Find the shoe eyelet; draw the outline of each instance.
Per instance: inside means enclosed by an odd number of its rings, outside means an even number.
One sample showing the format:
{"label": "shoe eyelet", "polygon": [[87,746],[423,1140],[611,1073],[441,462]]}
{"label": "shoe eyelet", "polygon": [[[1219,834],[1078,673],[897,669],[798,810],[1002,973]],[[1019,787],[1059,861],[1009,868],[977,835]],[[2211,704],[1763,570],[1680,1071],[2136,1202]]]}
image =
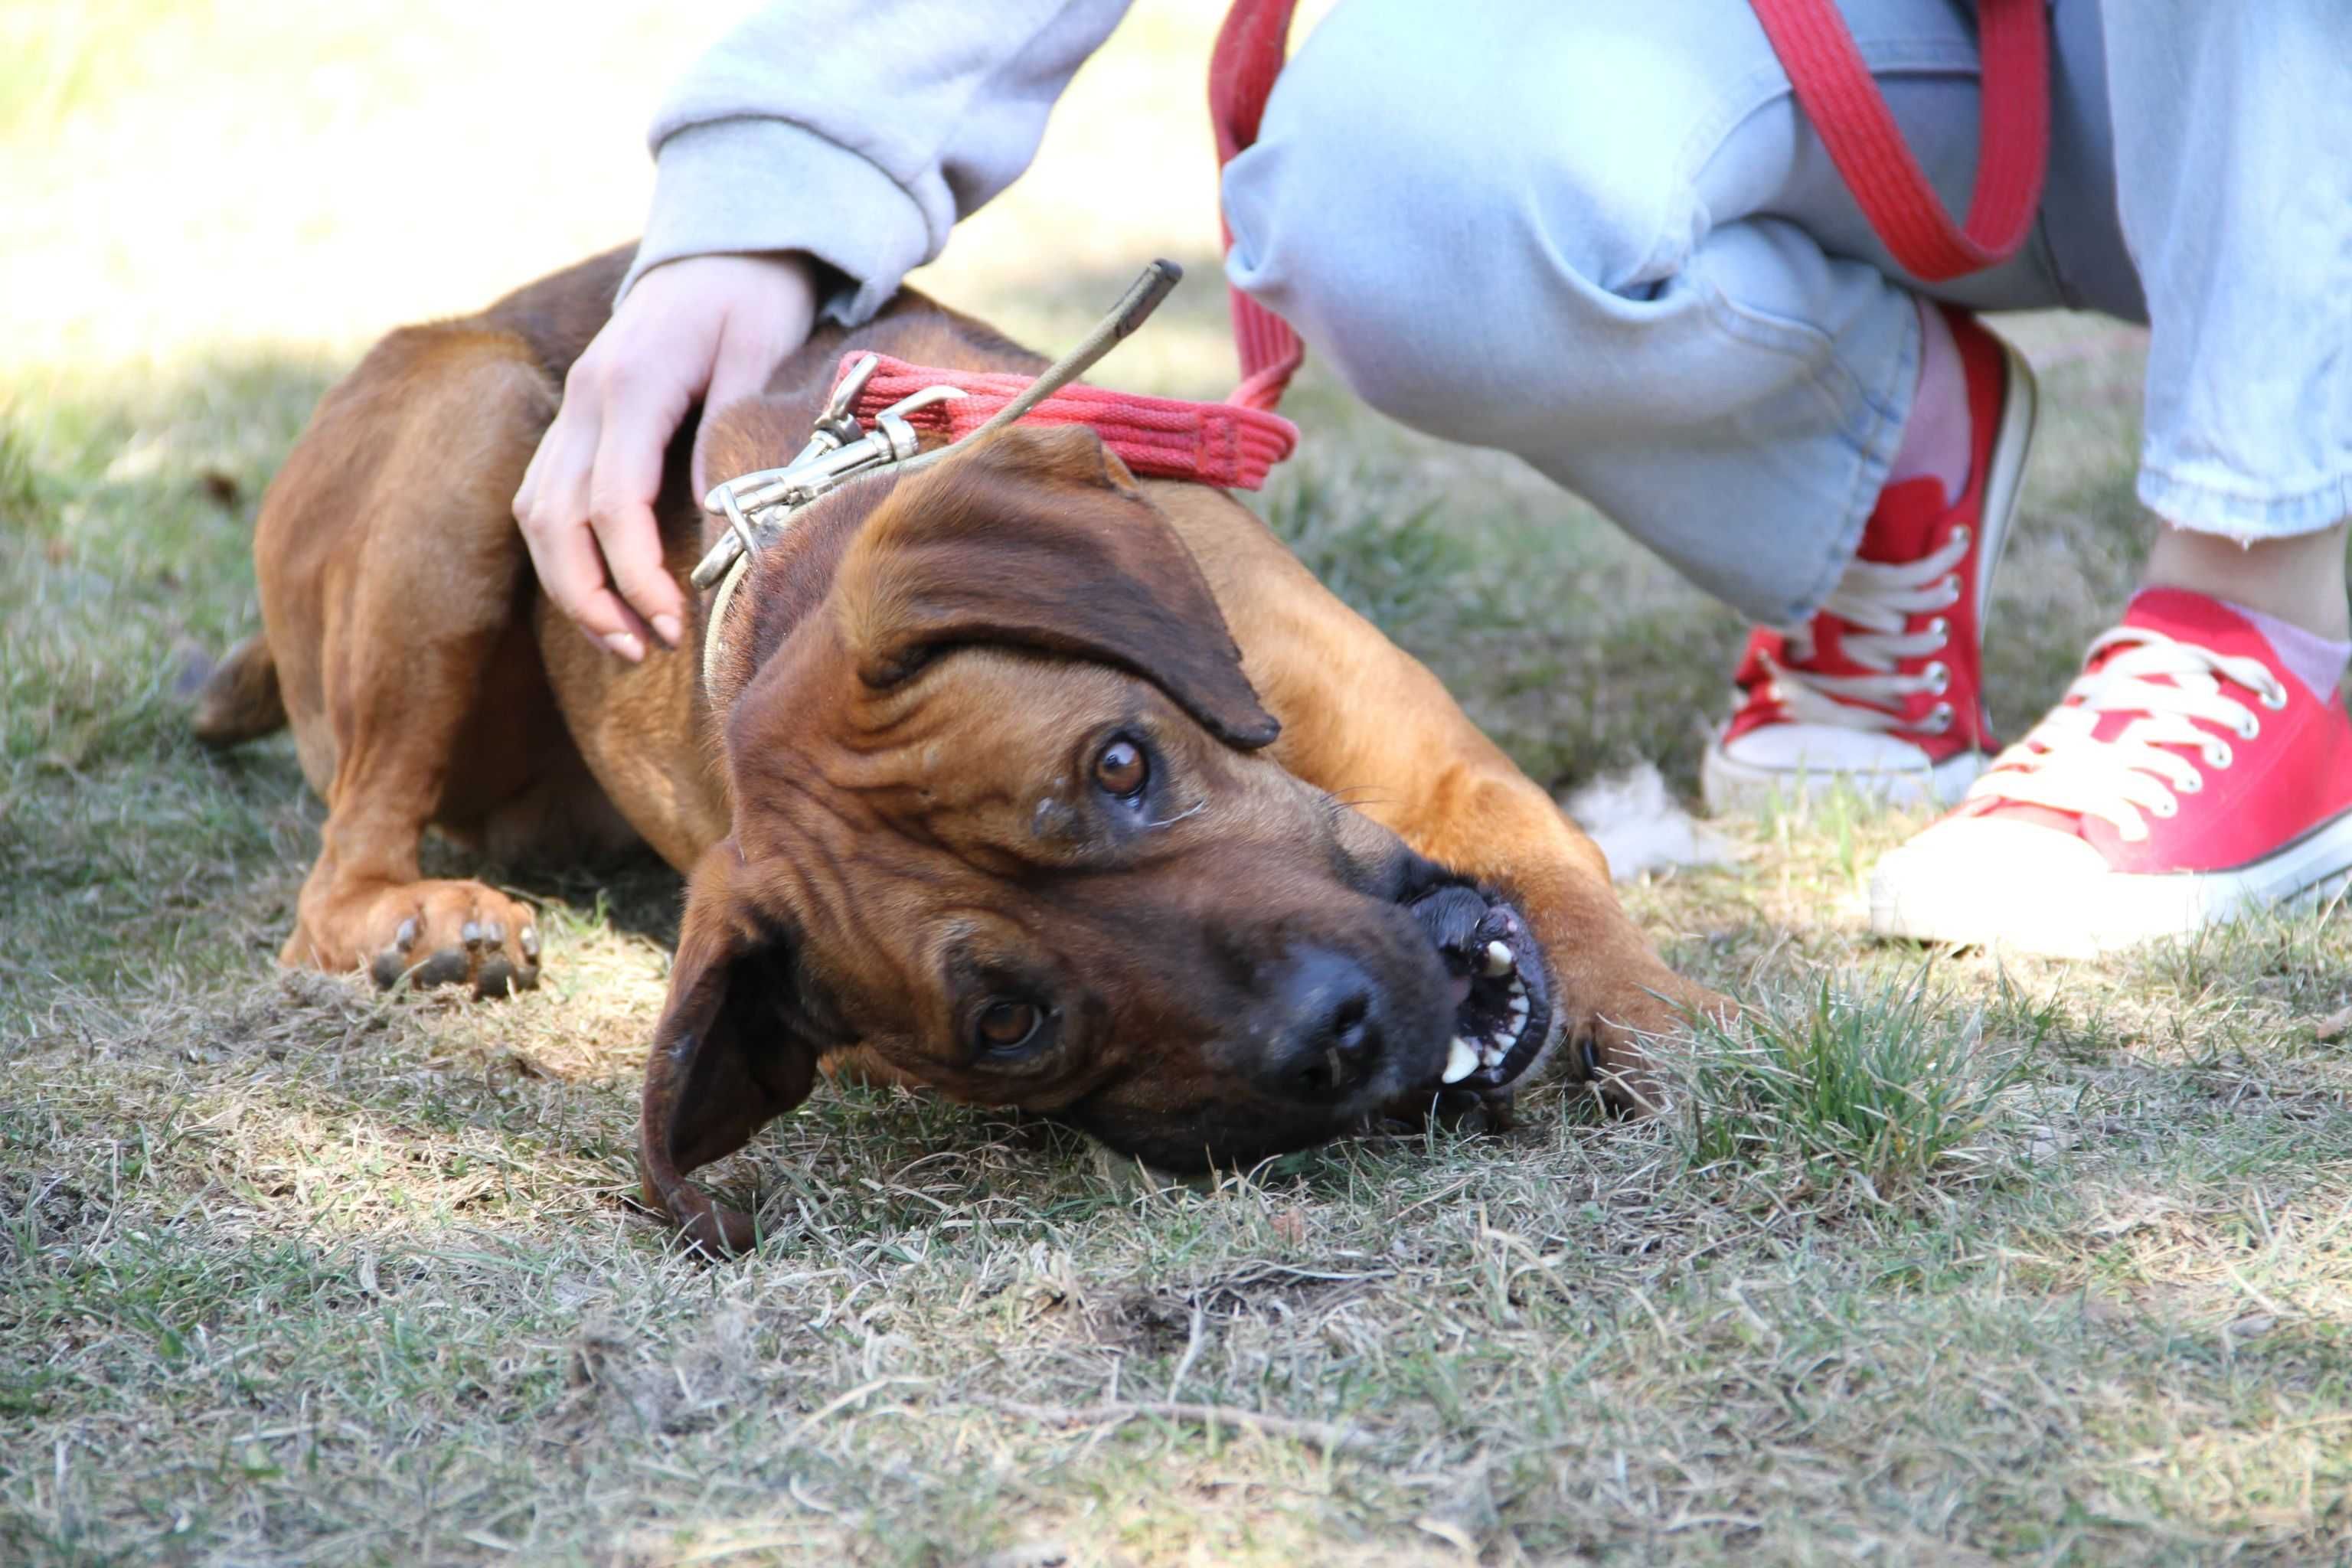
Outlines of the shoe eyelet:
{"label": "shoe eyelet", "polygon": [[1973,538],[1972,530],[1965,523],[1953,528],[1950,537],[1966,546]]}
{"label": "shoe eyelet", "polygon": [[1950,681],[1950,672],[1948,666],[1939,660],[1928,665],[1923,672],[1923,677],[1927,682],[1926,689],[1932,694],[1940,696],[1948,689]]}
{"label": "shoe eyelet", "polygon": [[2160,819],[2170,819],[2178,815],[2179,807],[2177,799],[2168,796],[2149,807],[2150,813]]}
{"label": "shoe eyelet", "polygon": [[2226,770],[2231,766],[2234,761],[2234,752],[2226,742],[2215,741],[2203,749],[2203,757],[2208,765],[2218,771]]}
{"label": "shoe eyelet", "polygon": [[2237,732],[2242,740],[2252,742],[2261,734],[2261,721],[2249,712],[2243,724],[2238,727]]}
{"label": "shoe eyelet", "polygon": [[2192,770],[2183,777],[2173,782],[2172,787],[2178,795],[2195,795],[2200,793],[2203,787],[2202,776]]}
{"label": "shoe eyelet", "polygon": [[1948,731],[1952,726],[1955,715],[1951,705],[1948,702],[1938,702],[1923,722],[1922,729],[1925,733],[1939,735]]}
{"label": "shoe eyelet", "polygon": [[1962,585],[1958,574],[1949,574],[1944,580],[1943,584],[1946,595],[1945,603],[1947,606],[1958,603],[1962,595]]}
{"label": "shoe eyelet", "polygon": [[1927,633],[1937,638],[1939,648],[1948,638],[1950,628],[1948,619],[1939,615],[1932,618],[1926,628]]}
{"label": "shoe eyelet", "polygon": [[2260,694],[2260,698],[2264,707],[2275,711],[2284,710],[2288,704],[2288,693],[2284,684],[2278,684]]}

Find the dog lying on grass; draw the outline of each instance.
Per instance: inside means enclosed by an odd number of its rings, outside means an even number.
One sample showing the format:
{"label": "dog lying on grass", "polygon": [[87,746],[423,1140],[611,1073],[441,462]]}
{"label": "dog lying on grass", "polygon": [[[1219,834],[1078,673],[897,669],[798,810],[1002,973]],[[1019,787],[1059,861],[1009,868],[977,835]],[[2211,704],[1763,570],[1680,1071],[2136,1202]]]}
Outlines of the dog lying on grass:
{"label": "dog lying on grass", "polygon": [[[1622,1105],[1643,1100],[1643,1037],[1720,1001],[1668,972],[1618,904],[1599,850],[1471,724],[1429,673],[1318,584],[1252,513],[1217,489],[1135,477],[1087,428],[1011,426],[908,477],[862,479],[812,504],[740,583],[707,691],[696,678],[710,606],[684,650],[630,667],[591,647],[538,591],[509,506],[572,364],[602,324],[629,253],[618,250],[527,286],[475,317],[395,331],[325,398],[265,498],[254,546],[265,629],[226,660],[199,696],[196,733],[227,745],[290,723],[303,770],[329,809],[281,963],[496,994],[537,984],[541,955],[530,909],[476,880],[423,879],[418,845],[428,826],[499,859],[585,858],[646,844],[689,878],[681,941],[647,1065],[640,1151],[648,1198],[709,1248],[748,1246],[752,1226],[683,1180],[804,1099],[821,1066],[1053,1116],[1163,1168],[1242,1163],[1341,1135],[1385,1110],[1496,1100],[1548,1068],[1594,1081]],[[701,437],[714,478],[781,465],[801,447],[847,345],[949,369],[1038,372],[1043,363],[978,323],[908,291],[856,332],[827,328],[777,368],[764,395],[710,412]],[[682,581],[716,534],[686,487],[691,427],[673,445],[660,511],[670,568]]]}

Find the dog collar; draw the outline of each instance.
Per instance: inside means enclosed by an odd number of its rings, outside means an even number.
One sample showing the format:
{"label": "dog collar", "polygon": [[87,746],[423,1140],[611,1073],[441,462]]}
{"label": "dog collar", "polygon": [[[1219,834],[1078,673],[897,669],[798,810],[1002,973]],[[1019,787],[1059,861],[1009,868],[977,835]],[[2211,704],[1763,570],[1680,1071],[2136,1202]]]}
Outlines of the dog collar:
{"label": "dog collar", "polygon": [[[868,353],[845,354],[835,384],[806,445],[789,465],[740,475],[713,488],[702,501],[706,511],[726,519],[729,529],[694,570],[691,580],[698,589],[717,588],[704,637],[702,675],[706,693],[714,692],[726,617],[740,579],[760,550],[782,535],[800,510],[853,479],[885,471],[907,472],[937,460],[954,447],[1026,417],[1040,424],[1087,426],[1138,475],[1255,490],[1297,445],[1297,427],[1268,408],[1145,396],[1073,384],[1147,318],[1182,276],[1175,262],[1152,262],[1114,309],[1076,347],[1034,379],[1014,374],[933,369]],[[923,450],[924,434],[944,435],[945,443]]]}

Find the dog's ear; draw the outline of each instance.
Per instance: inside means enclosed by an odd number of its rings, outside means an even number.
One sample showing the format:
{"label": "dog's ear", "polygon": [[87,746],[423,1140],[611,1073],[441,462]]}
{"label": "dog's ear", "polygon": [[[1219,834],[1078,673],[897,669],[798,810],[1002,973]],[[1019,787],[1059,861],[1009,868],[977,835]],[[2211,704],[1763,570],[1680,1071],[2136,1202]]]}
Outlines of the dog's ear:
{"label": "dog's ear", "polygon": [[757,1239],[751,1217],[719,1204],[684,1180],[685,1173],[741,1148],[764,1123],[804,1100],[814,1079],[817,1053],[800,983],[792,922],[762,909],[746,889],[743,861],[731,837],[708,850],[694,868],[667,998],[646,1063],[640,1127],[640,1164],[646,1202],[672,1218],[695,1243],[716,1255],[748,1250]]}
{"label": "dog's ear", "polygon": [[1220,740],[1244,750],[1264,746],[1280,731],[1244,675],[1240,656],[1201,569],[1168,519],[1142,496],[1127,468],[1088,428],[1015,426],[901,483],[862,528],[835,582],[860,679],[875,689],[891,688],[951,646],[994,645],[1065,655],[1119,668],[1156,684]]}

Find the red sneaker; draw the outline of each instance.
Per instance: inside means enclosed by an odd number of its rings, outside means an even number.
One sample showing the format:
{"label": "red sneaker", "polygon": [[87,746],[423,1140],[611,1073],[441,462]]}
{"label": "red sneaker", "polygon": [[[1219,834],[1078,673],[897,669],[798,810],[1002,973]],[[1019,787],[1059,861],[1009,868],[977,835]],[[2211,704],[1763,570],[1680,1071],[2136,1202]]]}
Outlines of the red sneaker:
{"label": "red sneaker", "polygon": [[2258,629],[2227,606],[2198,594],[2168,589],[2140,593],[2119,626],[2094,642],[2084,669],[2059,706],[1984,772],[1955,812],[1883,858],[1873,878],[1871,929],[1881,934],[1962,942],[2000,942],[2027,951],[2077,956],[2192,930],[2342,880],[2352,868],[2352,723],[2334,694],[2310,691],[2282,662]]}
{"label": "red sneaker", "polygon": [[1981,702],[1981,633],[1993,574],[2008,535],[2032,435],[2036,398],[2034,379],[2021,357],[1964,312],[1946,310],[1966,374],[1973,438],[1969,487],[1947,508],[1939,480],[1925,477],[1887,486],[1866,524],[1855,560],[1811,623],[1790,630],[1755,629],[1735,679],[1741,704],[1704,756],[1701,784],[1708,808],[1718,812],[1759,806],[1776,791],[1785,799],[1844,779],[1864,793],[1897,803],[1955,802],[1979,771],[1993,743]]}

